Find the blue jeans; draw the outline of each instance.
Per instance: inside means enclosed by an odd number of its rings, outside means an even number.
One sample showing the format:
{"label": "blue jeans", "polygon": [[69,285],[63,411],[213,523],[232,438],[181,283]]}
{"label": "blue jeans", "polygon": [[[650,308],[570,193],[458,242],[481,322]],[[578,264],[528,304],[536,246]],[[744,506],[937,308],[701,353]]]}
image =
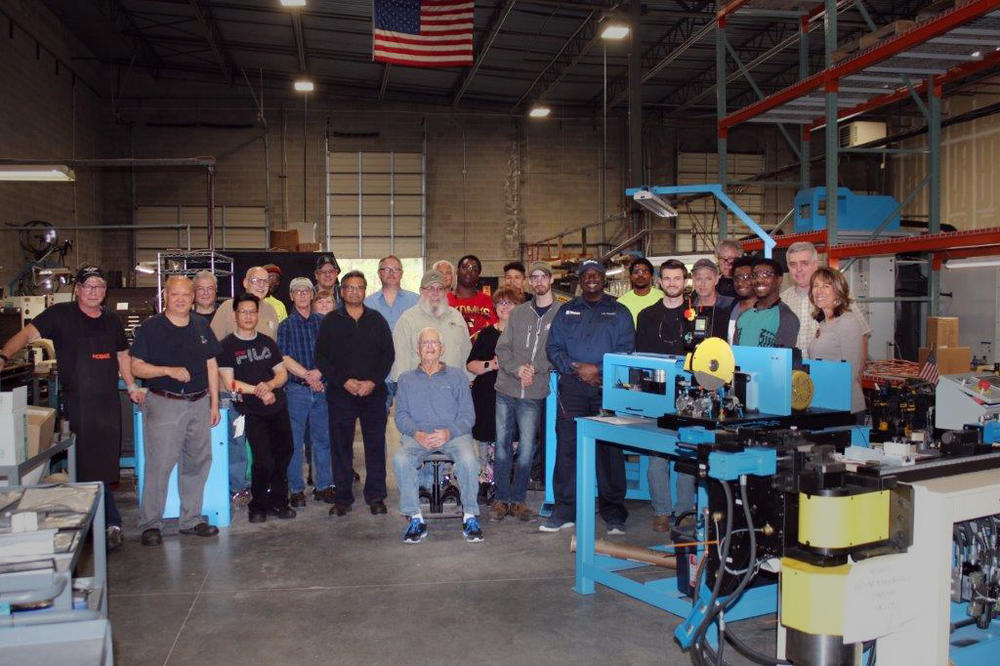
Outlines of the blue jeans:
{"label": "blue jeans", "polygon": [[479,508],[477,500],[479,468],[480,462],[476,455],[474,442],[471,436],[467,434],[453,438],[437,449],[430,450],[424,449],[413,437],[402,435],[400,447],[394,455],[393,462],[400,494],[400,511],[406,516],[412,516],[421,512],[418,489],[418,468],[429,454],[440,452],[446,454],[454,460],[454,477],[458,485],[464,513],[479,515]]}
{"label": "blue jeans", "polygon": [[[525,399],[512,397],[498,391],[496,395],[496,446],[494,464],[494,480],[496,487],[496,500],[506,503],[521,503],[525,502],[536,438],[537,428],[543,404],[542,399]],[[513,446],[513,436],[519,430],[518,450],[515,464]],[[511,468],[513,467],[513,483],[511,477]]]}
{"label": "blue jeans", "polygon": [[250,488],[250,482],[247,476],[248,461],[246,451],[246,439],[245,432],[238,437],[234,436],[235,429],[234,422],[240,415],[232,406],[232,401],[228,394],[222,394],[220,403],[220,407],[228,408],[229,435],[229,484],[231,493]]}
{"label": "blue jeans", "polygon": [[327,400],[325,392],[316,392],[307,386],[289,380],[285,386],[287,406],[292,428],[293,451],[287,470],[288,486],[290,493],[300,493],[305,491],[305,481],[303,473],[304,440],[307,424],[310,434],[313,482],[316,490],[324,490],[333,484]]}
{"label": "blue jeans", "polygon": [[695,505],[695,481],[692,475],[680,473],[675,473],[677,497],[677,504],[673,505],[669,474],[669,459],[660,456],[650,455],[647,477],[652,508],[655,515],[680,515],[693,509]]}

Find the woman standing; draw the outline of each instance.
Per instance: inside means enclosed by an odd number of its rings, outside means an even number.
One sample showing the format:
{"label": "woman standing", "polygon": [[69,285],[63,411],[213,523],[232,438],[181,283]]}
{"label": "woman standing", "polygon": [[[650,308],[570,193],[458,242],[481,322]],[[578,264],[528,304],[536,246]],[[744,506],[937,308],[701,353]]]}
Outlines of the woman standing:
{"label": "woman standing", "polygon": [[495,352],[500,335],[506,326],[513,308],[521,302],[522,293],[505,287],[497,290],[493,296],[494,309],[498,317],[498,322],[483,329],[476,338],[467,361],[467,370],[475,376],[472,386],[472,394],[476,417],[472,433],[474,438],[486,449],[481,452],[483,460],[483,468],[480,477],[480,502],[489,501],[492,495],[494,446],[496,439],[495,408],[496,396],[495,385],[498,372],[498,364]]}
{"label": "woman standing", "polygon": [[851,313],[849,287],[843,275],[836,269],[821,267],[811,277],[809,297],[814,307],[813,317],[819,322],[819,328],[814,339],[808,344],[808,358],[832,361],[845,361],[851,363],[852,377],[851,410],[861,424],[865,420],[865,403],[860,381],[866,359],[863,358],[864,332],[858,317],[843,315]]}

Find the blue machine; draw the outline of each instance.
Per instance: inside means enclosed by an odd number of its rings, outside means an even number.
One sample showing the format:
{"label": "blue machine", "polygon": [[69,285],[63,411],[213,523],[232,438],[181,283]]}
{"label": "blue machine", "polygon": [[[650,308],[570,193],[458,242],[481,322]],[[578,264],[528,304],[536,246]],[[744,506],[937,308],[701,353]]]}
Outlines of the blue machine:
{"label": "blue machine", "polygon": [[[229,527],[231,520],[231,501],[229,489],[229,438],[228,409],[222,408],[220,421],[211,431],[211,465],[208,478],[205,485],[202,512],[209,523],[218,527]],[[133,422],[135,445],[137,488],[137,495],[141,503],[144,480],[144,438],[142,412],[133,405]],[[178,490],[178,468],[175,464],[169,479],[167,499],[164,510],[163,518],[177,518],[180,514],[180,500]]]}
{"label": "blue machine", "polygon": [[[884,224],[883,230],[898,230],[900,226],[899,204],[893,197],[885,195],[866,195],[853,193],[848,188],[837,188],[837,226],[840,231],[859,231],[872,232]],[[826,230],[826,189],[822,187],[799,190],[794,199],[794,229],[796,233],[803,232]]]}

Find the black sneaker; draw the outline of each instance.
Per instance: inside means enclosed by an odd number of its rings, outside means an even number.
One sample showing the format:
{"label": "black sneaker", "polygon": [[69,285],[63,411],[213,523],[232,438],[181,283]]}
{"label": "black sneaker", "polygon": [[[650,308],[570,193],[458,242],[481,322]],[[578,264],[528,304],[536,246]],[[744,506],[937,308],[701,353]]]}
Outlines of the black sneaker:
{"label": "black sneaker", "polygon": [[219,529],[215,526],[210,525],[205,522],[201,522],[190,528],[183,528],[179,530],[180,534],[197,536],[200,537],[213,537],[219,534]]}
{"label": "black sneaker", "polygon": [[270,512],[280,519],[293,519],[297,517],[297,512],[289,506],[278,508],[272,508]]}
{"label": "black sneaker", "polygon": [[403,542],[407,544],[416,544],[423,540],[427,535],[427,528],[426,523],[417,518],[412,518],[403,537]]}

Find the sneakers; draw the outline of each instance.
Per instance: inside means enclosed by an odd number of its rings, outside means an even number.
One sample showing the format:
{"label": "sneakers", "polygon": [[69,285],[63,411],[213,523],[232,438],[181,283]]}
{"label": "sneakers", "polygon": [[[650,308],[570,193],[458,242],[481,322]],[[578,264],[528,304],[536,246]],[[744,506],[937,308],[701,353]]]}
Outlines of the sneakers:
{"label": "sneakers", "polygon": [[618,536],[626,534],[626,528],[624,522],[619,522],[609,522],[607,526],[607,534],[610,536]]}
{"label": "sneakers", "polygon": [[295,492],[290,495],[290,506],[294,508],[304,508],[306,505],[306,498],[304,492]]}
{"label": "sneakers", "polygon": [[510,512],[510,508],[508,504],[497,500],[495,500],[490,507],[489,511],[490,519],[493,521],[501,521]]}
{"label": "sneakers", "polygon": [[123,532],[121,526],[117,525],[112,525],[107,527],[105,532],[106,542],[106,551],[110,552],[122,546],[124,542]]}
{"label": "sneakers", "polygon": [[427,535],[427,528],[426,523],[417,518],[412,518],[403,537],[403,542],[407,544],[416,544],[423,540]]}
{"label": "sneakers", "polygon": [[508,514],[522,521],[530,521],[534,516],[534,512],[524,503],[511,503],[508,509]]}
{"label": "sneakers", "polygon": [[480,527],[479,522],[476,516],[471,516],[463,523],[463,533],[467,542],[472,543],[481,542],[484,540],[483,533]]}
{"label": "sneakers", "polygon": [[289,506],[282,507],[271,507],[271,513],[280,519],[287,520],[296,518],[297,512]]}
{"label": "sneakers", "polygon": [[233,493],[231,499],[232,503],[238,507],[246,506],[250,503],[252,496],[249,488],[244,488]]}
{"label": "sneakers", "polygon": [[321,501],[327,504],[333,504],[336,500],[336,492],[334,486],[330,486],[321,490],[314,490],[313,494],[313,498],[318,501]]}
{"label": "sneakers", "polygon": [[575,522],[568,520],[564,520],[551,516],[539,526],[539,531],[544,532],[558,532],[562,530],[575,527]]}

